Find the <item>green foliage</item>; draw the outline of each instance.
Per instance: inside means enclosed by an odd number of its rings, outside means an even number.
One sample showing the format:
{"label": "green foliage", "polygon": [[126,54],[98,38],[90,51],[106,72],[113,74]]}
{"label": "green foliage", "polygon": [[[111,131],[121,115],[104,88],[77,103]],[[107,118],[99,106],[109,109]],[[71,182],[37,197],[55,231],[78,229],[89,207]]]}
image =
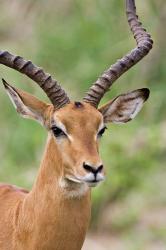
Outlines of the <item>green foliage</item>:
{"label": "green foliage", "polygon": [[[129,31],[124,11],[124,1],[107,0],[103,1],[97,0],[42,1],[12,1],[12,5],[9,0],[0,3],[2,10],[0,20],[0,36],[1,48],[7,49],[31,59],[37,64],[41,65],[63,83],[63,87],[68,91],[70,96],[75,99],[82,97],[85,92],[101,73],[129,50],[135,46],[132,36]],[[100,212],[110,203],[115,203],[127,196],[132,191],[142,189],[147,177],[155,172],[160,172],[166,160],[166,140],[165,133],[166,129],[165,114],[166,99],[165,70],[166,63],[164,54],[165,44],[165,1],[146,1],[140,0],[138,4],[138,12],[144,25],[152,35],[154,40],[154,49],[149,56],[118,80],[113,88],[102,101],[102,104],[114,96],[129,90],[148,86],[151,91],[151,96],[145,107],[134,121],[123,126],[111,125],[102,140],[101,145],[101,154],[107,170],[107,181],[93,192],[93,225],[97,225]],[[9,182],[28,187],[32,185],[40,160],[46,135],[42,128],[30,121],[22,120],[17,116],[9,102],[2,87],[0,87],[0,156],[1,162],[0,173],[1,181]],[[13,71],[1,66],[0,71],[0,76],[19,87],[27,90],[41,97],[42,93],[31,81]],[[122,225],[130,224],[136,214],[122,221],[114,227],[123,227]],[[156,234],[162,235],[166,233],[163,229]]]}

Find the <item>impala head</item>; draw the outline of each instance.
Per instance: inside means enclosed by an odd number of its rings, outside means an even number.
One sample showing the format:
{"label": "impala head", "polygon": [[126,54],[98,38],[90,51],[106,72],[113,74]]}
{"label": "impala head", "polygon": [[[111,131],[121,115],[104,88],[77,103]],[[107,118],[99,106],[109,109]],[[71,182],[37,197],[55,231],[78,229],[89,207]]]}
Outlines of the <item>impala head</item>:
{"label": "impala head", "polygon": [[71,102],[59,109],[56,109],[54,105],[47,104],[41,101],[27,93],[17,89],[8,84],[3,80],[7,92],[18,113],[19,113],[24,117],[34,119],[40,122],[48,131],[55,144],[55,152],[60,154],[63,164],[63,176],[72,182],[79,183],[86,183],[90,186],[94,186],[104,179],[104,169],[102,161],[99,155],[99,142],[106,128],[106,124],[110,122],[117,123],[125,123],[134,118],[143,105],[144,101],[148,98],[149,94],[148,89],[141,89],[125,94],[119,96],[102,107],[98,109],[86,102]]}
{"label": "impala head", "polygon": [[118,96],[103,106],[98,109],[98,104],[105,93],[115,81],[121,75],[145,56],[152,47],[152,41],[150,37],[142,27],[137,18],[134,0],[126,0],[128,21],[137,43],[137,47],[109,68],[93,85],[81,102],[71,102],[67,95],[57,82],[49,75],[29,61],[27,61],[20,57],[13,55],[6,51],[0,51],[0,63],[17,70],[25,74],[35,81],[46,93],[53,104],[47,104],[39,100],[35,97],[23,91],[13,87],[3,80],[4,85],[11,100],[18,112],[24,117],[34,119],[40,122],[48,131],[52,140],[54,141],[55,150],[59,153],[63,162],[63,177],[73,183],[85,183],[89,186],[94,186],[104,179],[104,169],[102,161],[99,155],[99,145],[100,139],[106,128],[106,123],[125,123],[133,119],[141,109],[144,103],[149,96],[149,90],[145,88],[132,91]]}

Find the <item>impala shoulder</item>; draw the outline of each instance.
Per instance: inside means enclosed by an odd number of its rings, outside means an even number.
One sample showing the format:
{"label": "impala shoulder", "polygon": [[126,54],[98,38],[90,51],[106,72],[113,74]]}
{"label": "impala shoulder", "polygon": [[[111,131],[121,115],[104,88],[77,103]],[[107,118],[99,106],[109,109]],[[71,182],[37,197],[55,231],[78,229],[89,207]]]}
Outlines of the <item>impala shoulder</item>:
{"label": "impala shoulder", "polygon": [[15,192],[25,194],[29,193],[29,191],[25,189],[17,187],[16,186],[3,183],[1,184],[0,185],[0,195],[7,194],[13,192]]}

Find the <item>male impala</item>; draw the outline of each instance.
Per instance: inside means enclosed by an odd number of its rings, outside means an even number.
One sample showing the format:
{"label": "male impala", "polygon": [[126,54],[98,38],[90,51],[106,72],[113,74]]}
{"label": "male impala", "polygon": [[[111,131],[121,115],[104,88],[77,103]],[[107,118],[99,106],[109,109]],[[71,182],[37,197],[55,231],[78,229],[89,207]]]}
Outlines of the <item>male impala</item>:
{"label": "male impala", "polygon": [[30,192],[24,190],[7,184],[1,184],[0,189],[0,250],[80,250],[84,241],[90,218],[90,187],[95,186],[104,179],[104,171],[103,164],[98,152],[99,140],[103,133],[106,127],[106,123],[112,122],[117,123],[125,123],[134,118],[140,110],[150,94],[148,89],[139,89],[117,97],[102,107],[98,109],[98,105],[105,92],[108,91],[113,82],[119,78],[122,74],[138,62],[149,52],[152,47],[152,41],[149,34],[142,27],[136,15],[135,0],[126,0],[128,22],[130,26],[137,43],[137,47],[113,65],[95,82],[81,102],[72,102],[58,84],[49,74],[47,74],[40,68],[18,56],[15,56],[6,51],[0,51],[0,63],[16,70],[26,75],[35,81],[45,92],[53,104],[47,104],[43,102],[23,91],[13,87],[3,80],[5,88],[16,110],[24,117],[36,120],[42,124],[48,132],[48,136],[46,148],[37,178]]}

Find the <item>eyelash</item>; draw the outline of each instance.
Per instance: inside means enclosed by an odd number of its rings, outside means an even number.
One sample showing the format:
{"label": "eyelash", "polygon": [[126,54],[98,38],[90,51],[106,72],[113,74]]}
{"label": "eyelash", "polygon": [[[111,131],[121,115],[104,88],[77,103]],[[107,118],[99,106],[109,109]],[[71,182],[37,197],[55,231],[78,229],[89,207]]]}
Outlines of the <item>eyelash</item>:
{"label": "eyelash", "polygon": [[99,138],[102,137],[102,136],[107,128],[106,125],[105,127],[101,129],[98,133],[98,136]]}
{"label": "eyelash", "polygon": [[55,137],[58,138],[63,136],[67,136],[66,135],[59,127],[54,126],[53,128],[52,126],[52,130],[53,132]]}
{"label": "eyelash", "polygon": [[[62,131],[63,130],[58,127],[54,126],[53,128],[52,126],[52,130],[53,132],[55,137],[58,138],[64,136],[66,136],[66,134]],[[107,128],[108,127],[105,127],[103,128],[99,131],[97,137],[98,135],[98,138],[102,137],[104,133]]]}

